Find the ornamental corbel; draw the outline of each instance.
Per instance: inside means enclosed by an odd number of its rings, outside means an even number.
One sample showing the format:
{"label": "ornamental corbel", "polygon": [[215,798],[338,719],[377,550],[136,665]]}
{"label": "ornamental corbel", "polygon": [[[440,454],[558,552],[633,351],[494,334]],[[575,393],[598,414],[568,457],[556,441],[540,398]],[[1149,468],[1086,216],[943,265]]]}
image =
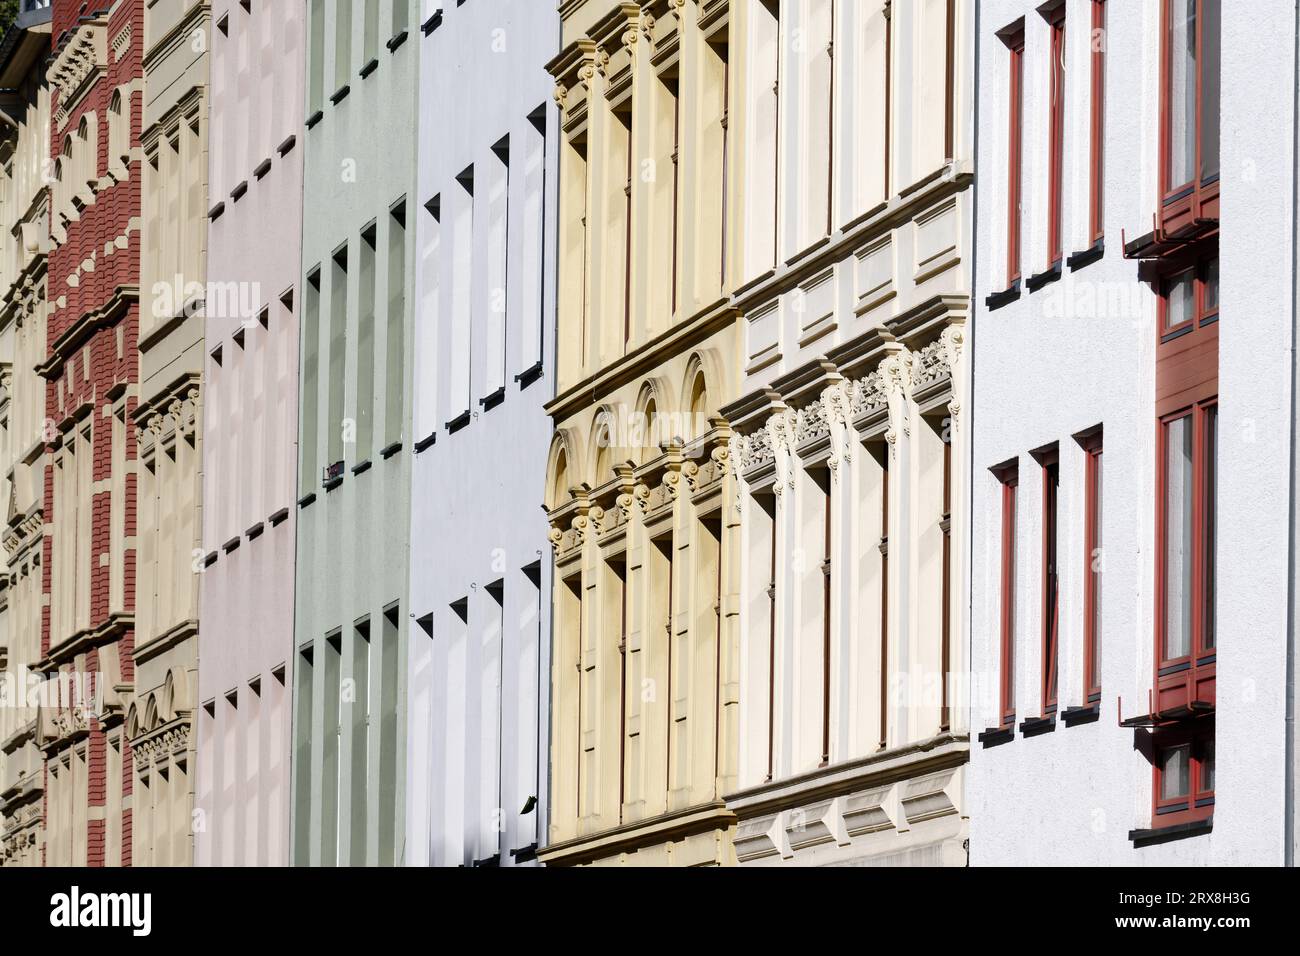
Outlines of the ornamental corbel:
{"label": "ornamental corbel", "polygon": [[886,432],[885,437],[891,449],[895,449],[901,432],[902,436],[910,436],[909,416],[907,412],[907,404],[910,398],[914,357],[910,351],[902,350],[887,357],[880,363],[879,372],[881,376],[882,388],[887,397],[890,413],[890,425]]}

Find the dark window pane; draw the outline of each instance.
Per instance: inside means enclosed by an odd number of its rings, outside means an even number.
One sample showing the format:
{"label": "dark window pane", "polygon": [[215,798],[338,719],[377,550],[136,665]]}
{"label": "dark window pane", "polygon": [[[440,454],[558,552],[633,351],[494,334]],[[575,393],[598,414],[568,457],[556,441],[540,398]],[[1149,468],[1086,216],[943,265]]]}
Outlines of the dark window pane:
{"label": "dark window pane", "polygon": [[1220,64],[1220,0],[1202,0],[1202,51],[1201,142],[1201,177],[1203,182],[1219,174],[1220,128],[1219,122],[1220,104],[1219,86]]}

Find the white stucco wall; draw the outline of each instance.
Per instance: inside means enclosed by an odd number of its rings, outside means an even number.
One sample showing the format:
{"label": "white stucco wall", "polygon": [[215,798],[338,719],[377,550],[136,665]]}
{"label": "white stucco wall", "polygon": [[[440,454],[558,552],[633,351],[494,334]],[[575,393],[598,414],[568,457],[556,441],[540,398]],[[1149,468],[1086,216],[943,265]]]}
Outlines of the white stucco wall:
{"label": "white stucco wall", "polygon": [[[201,584],[199,758],[196,805],[204,814],[204,827],[195,833],[196,862],[202,865],[285,865],[288,860],[290,702],[291,698],[298,378],[298,296],[302,211],[302,141],[305,17],[303,4],[259,4],[250,13],[234,0],[213,0],[213,24],[228,23],[225,37],[214,28],[211,52],[210,204],[226,207],[208,229],[210,281],[234,292],[229,309],[209,308],[206,319],[204,513],[204,567]],[[230,193],[247,181],[247,191],[236,203]],[[217,368],[210,354],[220,346],[224,361]],[[227,553],[222,546],[240,538],[240,547]],[[267,159],[271,164],[260,178],[254,171]],[[238,708],[225,698],[236,690]],[[260,694],[248,686],[260,679]],[[292,294],[292,310],[281,299]],[[280,152],[292,136],[293,148]],[[258,320],[265,308],[267,326]]]}
{"label": "white stucco wall", "polygon": [[[1216,801],[1212,833],[1135,850],[1127,833],[1151,826],[1152,767],[1134,748],[1139,731],[1120,729],[1119,719],[1146,713],[1152,680],[1155,516],[1155,295],[1137,279],[1137,263],[1122,258],[1122,241],[1150,232],[1157,204],[1159,3],[1109,3],[1105,161],[1105,258],[992,312],[984,299],[1005,287],[1008,53],[996,33],[1022,15],[1026,23],[1023,275],[1034,275],[1047,267],[1048,26],[1031,2],[987,0],[979,5],[979,189],[973,366],[972,733],[998,725],[1000,486],[987,469],[1019,455],[1015,674],[1018,720],[1041,713],[1041,476],[1030,449],[1060,443],[1060,708],[1083,704],[1084,454],[1071,436],[1099,423],[1104,425],[1102,624],[1102,699],[1099,720],[984,749],[973,744],[969,788],[972,864],[1166,865],[1171,864],[1276,864],[1282,861],[1284,663],[1285,659],[1290,375],[1294,55],[1293,5],[1270,2],[1269,29],[1260,31],[1258,4],[1223,0],[1222,209],[1220,380],[1217,755]],[[1088,247],[1088,0],[1067,0],[1067,88],[1063,241],[1065,256]]]}
{"label": "white stucco wall", "polygon": [[[551,426],[542,406],[554,393],[554,284],[555,109],[546,63],[558,50],[559,21],[553,4],[482,0],[462,7],[448,3],[441,23],[417,37],[421,50],[418,202],[411,205],[416,218],[415,441],[422,447],[413,458],[407,760],[406,864],[467,866],[499,856],[500,865],[512,865],[515,852],[543,842],[546,805],[551,554],[541,502]],[[493,149],[507,136],[509,147],[503,341],[488,331],[501,326],[500,277],[492,263],[500,217],[501,160]],[[468,289],[472,318],[468,343],[452,334],[453,302],[459,288]],[[456,178],[473,165],[474,195],[471,201]],[[447,428],[463,412],[466,369],[470,418],[461,428]],[[501,381],[505,394],[497,404],[481,402]],[[422,21],[426,26],[441,2],[425,2]],[[465,598],[467,622],[451,607]],[[435,195],[440,201],[440,223],[429,207]],[[541,373],[518,378],[541,360]],[[498,581],[503,605],[488,591]],[[523,569],[538,566],[535,581]]]}

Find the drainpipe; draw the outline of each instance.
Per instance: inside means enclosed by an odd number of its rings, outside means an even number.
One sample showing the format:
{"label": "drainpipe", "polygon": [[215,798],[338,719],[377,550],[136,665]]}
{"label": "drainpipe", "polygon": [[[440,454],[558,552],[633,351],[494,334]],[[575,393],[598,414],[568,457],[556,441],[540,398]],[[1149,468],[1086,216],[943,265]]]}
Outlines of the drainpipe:
{"label": "drainpipe", "polygon": [[[1296,169],[1300,152],[1300,76],[1294,76],[1293,82],[1292,228],[1290,366],[1290,444],[1288,522],[1290,537],[1288,552],[1285,719],[1284,866],[1295,866],[1295,665],[1296,573],[1297,569],[1296,538],[1297,470],[1296,466],[1297,440],[1296,418],[1297,414],[1296,327],[1300,317],[1298,303],[1297,268],[1300,263],[1297,230],[1297,202],[1300,198],[1300,169]],[[1293,13],[1293,30],[1295,37],[1293,56],[1293,73],[1300,68],[1300,0],[1296,1]]]}

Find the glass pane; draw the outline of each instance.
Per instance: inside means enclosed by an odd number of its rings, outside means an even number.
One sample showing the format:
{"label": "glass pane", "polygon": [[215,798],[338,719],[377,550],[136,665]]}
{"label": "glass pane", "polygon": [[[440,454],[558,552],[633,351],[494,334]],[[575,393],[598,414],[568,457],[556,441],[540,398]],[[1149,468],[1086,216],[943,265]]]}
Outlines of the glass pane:
{"label": "glass pane", "polygon": [[1188,796],[1190,791],[1189,770],[1190,746],[1184,745],[1168,748],[1161,752],[1160,761],[1161,776],[1160,797],[1162,801],[1175,799]]}
{"label": "glass pane", "polygon": [[1201,112],[1201,177],[1203,182],[1219,174],[1220,108],[1219,84],[1220,64],[1220,0],[1202,0],[1202,58],[1203,62]]}
{"label": "glass pane", "polygon": [[1188,655],[1191,648],[1192,545],[1193,439],[1191,417],[1187,416],[1169,423],[1166,427],[1165,498],[1165,621],[1164,660],[1172,660]]}
{"label": "glass pane", "polygon": [[1166,288],[1166,317],[1165,326],[1166,330],[1174,328],[1192,319],[1195,314],[1195,271],[1188,271],[1168,281]]}
{"label": "glass pane", "polygon": [[1199,792],[1213,792],[1215,788],[1215,741],[1211,739],[1202,744],[1201,751],[1201,757],[1199,787]]}
{"label": "glass pane", "polygon": [[1204,577],[1204,634],[1203,647],[1208,650],[1216,647],[1215,581],[1217,514],[1216,488],[1217,482],[1217,406],[1210,406],[1205,414],[1204,536],[1205,540]]}
{"label": "glass pane", "polygon": [[1197,0],[1170,0],[1168,32],[1169,65],[1168,90],[1169,128],[1168,186],[1172,190],[1192,181],[1196,147],[1195,101],[1197,76],[1195,7]]}
{"label": "glass pane", "polygon": [[1204,314],[1211,314],[1218,311],[1219,301],[1219,265],[1217,257],[1208,262],[1205,267],[1205,274],[1203,282]]}

